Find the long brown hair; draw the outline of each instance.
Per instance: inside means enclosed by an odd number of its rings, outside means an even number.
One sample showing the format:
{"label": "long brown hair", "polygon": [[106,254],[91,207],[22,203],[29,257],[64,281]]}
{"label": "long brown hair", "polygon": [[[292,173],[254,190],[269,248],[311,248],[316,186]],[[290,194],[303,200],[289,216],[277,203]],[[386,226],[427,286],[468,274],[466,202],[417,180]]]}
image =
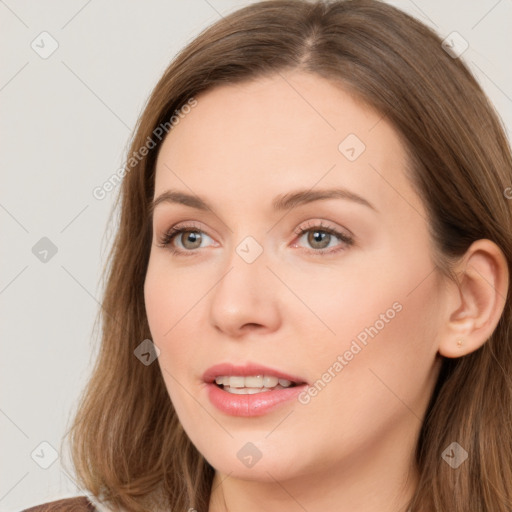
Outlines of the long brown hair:
{"label": "long brown hair", "polygon": [[[152,138],[156,145],[127,167],[116,206],[120,201],[119,224],[103,275],[107,276],[101,312],[102,339],[93,374],[83,393],[69,434],[72,458],[81,486],[114,505],[141,512],[148,509],[143,499],[160,488],[171,510],[207,511],[214,471],[186,436],[178,420],[157,364],[145,366],[133,355],[140,342],[151,337],[145,311],[143,289],[153,232],[148,208],[154,193],[155,163],[161,141],[153,135],[158,127],[168,125],[174,113],[199,93],[220,84],[241,82],[297,68],[336,82],[385,117],[401,137],[411,160],[409,179],[426,205],[437,270],[454,281],[453,265],[475,240],[485,238],[497,243],[512,268],[512,201],[505,198],[512,183],[512,158],[509,144],[495,110],[463,61],[446,53],[436,33],[401,11],[377,0],[346,0],[315,2],[304,0],[268,0],[243,7],[209,27],[178,54],[155,87],[140,118],[127,157],[127,163]],[[412,512],[503,512],[512,510],[512,337],[512,306],[509,292],[502,316],[492,336],[480,349],[462,358],[445,359],[421,429],[416,456],[420,481],[410,504]],[[470,454],[466,462],[454,470],[441,457],[443,450],[456,440]]]}

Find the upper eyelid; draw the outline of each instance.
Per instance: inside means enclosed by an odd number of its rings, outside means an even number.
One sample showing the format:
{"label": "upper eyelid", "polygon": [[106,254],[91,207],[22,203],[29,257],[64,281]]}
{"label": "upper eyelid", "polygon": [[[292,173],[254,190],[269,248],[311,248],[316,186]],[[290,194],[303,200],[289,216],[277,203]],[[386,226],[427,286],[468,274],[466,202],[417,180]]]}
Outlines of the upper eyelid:
{"label": "upper eyelid", "polygon": [[[321,219],[319,220],[309,220],[299,223],[297,227],[293,229],[293,233],[299,236],[301,235],[300,230],[305,231],[315,229],[322,229],[338,231],[347,236],[352,237],[354,236],[351,231],[345,228],[329,225],[325,225],[324,222],[332,222]],[[208,234],[208,230],[201,227],[195,224],[198,221],[181,221],[162,231],[165,233],[177,230],[191,230],[189,231],[197,230],[213,238],[212,236]],[[346,235],[343,231],[347,231]]]}

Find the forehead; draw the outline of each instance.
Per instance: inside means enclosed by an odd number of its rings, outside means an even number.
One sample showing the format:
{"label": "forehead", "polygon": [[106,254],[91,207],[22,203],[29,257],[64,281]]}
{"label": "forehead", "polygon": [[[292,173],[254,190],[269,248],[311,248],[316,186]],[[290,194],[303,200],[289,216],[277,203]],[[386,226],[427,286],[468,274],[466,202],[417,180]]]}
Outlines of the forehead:
{"label": "forehead", "polygon": [[337,84],[315,75],[296,72],[289,72],[238,84],[225,84],[196,96],[197,105],[172,129],[160,148],[156,168],[155,197],[170,187],[208,197],[214,194],[220,202],[239,202],[246,205],[262,203],[262,199],[296,188],[342,186],[368,198],[375,206],[391,204],[399,197],[420,205],[405,177],[406,155],[398,134],[381,114],[359,102]]}

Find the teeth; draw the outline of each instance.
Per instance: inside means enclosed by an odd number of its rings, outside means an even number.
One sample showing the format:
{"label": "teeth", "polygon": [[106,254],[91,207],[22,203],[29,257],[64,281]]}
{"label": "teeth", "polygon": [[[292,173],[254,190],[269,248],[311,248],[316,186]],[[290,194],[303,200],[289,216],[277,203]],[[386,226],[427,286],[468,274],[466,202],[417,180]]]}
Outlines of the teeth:
{"label": "teeth", "polygon": [[228,385],[233,388],[241,388],[246,387],[245,384],[245,378],[242,376],[230,376],[229,379]]}
{"label": "teeth", "polygon": [[264,376],[263,381],[264,388],[265,387],[275,387],[278,383],[278,378],[274,376]]}
{"label": "teeth", "polygon": [[281,389],[292,386],[292,381],[285,379],[281,379],[275,376],[253,375],[255,376],[219,376],[215,378],[216,384],[224,386],[224,388],[228,387],[230,392],[241,394],[250,394],[258,392],[270,390],[272,388]]}
{"label": "teeth", "polygon": [[252,394],[269,392],[273,390],[284,389],[284,388],[280,386],[276,386],[275,388],[264,388],[266,387],[256,388],[247,387],[241,388],[232,388],[228,386],[223,388],[223,390],[233,394]]}
{"label": "teeth", "polygon": [[[245,377],[245,387],[252,388],[259,388],[263,387],[264,383],[264,377],[261,375],[257,376],[251,376]],[[264,386],[267,387],[271,387],[269,386]]]}
{"label": "teeth", "polygon": [[269,388],[257,388],[253,387],[235,388],[227,387],[223,389],[233,394],[254,394],[264,392],[268,392],[272,390]]}

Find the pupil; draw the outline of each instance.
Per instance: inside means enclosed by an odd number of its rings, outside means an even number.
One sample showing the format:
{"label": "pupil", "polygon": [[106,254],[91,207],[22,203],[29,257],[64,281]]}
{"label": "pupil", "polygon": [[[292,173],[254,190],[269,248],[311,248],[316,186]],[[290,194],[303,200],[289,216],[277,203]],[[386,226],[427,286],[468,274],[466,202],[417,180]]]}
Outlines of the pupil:
{"label": "pupil", "polygon": [[201,237],[200,233],[196,232],[187,232],[189,233],[187,237],[186,238],[186,242],[184,245],[189,248],[186,244],[190,242],[193,246],[195,244],[197,245],[191,248],[196,248],[200,245],[201,241]]}
{"label": "pupil", "polygon": [[[320,248],[324,248],[328,246],[330,234],[325,232],[319,231],[313,231],[315,232],[310,232],[309,240],[308,241],[311,245],[315,247],[315,244],[320,243]],[[326,241],[327,239],[327,243],[321,243]]]}

